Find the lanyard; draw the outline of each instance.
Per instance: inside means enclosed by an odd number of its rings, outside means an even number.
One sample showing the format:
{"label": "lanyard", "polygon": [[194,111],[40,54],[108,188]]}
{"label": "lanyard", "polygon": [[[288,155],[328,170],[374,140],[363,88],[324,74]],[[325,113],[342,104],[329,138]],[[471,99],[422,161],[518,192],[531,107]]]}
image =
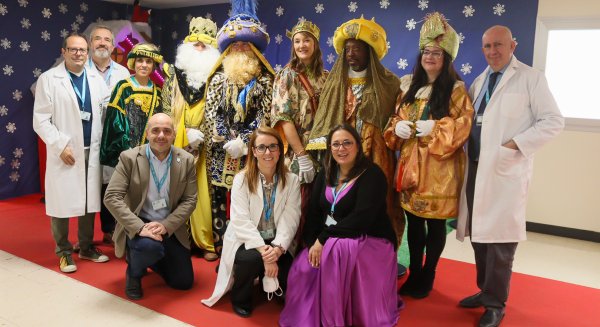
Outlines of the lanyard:
{"label": "lanyard", "polygon": [[72,77],[70,73],[69,75],[70,79],[75,92],[78,98],[81,102],[81,110],[84,110],[85,100],[86,100],[87,86],[86,70],[84,69],[83,71],[82,90],[80,91],[74,82]]}
{"label": "lanyard", "polygon": [[165,182],[167,177],[169,173],[170,166],[172,161],[172,151],[170,151],[168,158],[167,165],[167,169],[166,171],[159,181],[150,156],[150,147],[148,144],[146,147],[146,154],[148,158],[152,176],[157,189],[160,196],[160,191]]}
{"label": "lanyard", "polygon": [[263,185],[263,205],[265,209],[266,207],[265,214],[265,221],[267,221],[268,222],[272,215],[276,196],[276,192],[278,180],[277,174],[274,178],[274,182],[269,203],[267,203],[265,190]]}
{"label": "lanyard", "polygon": [[347,187],[348,183],[349,182],[344,182],[346,183],[343,183],[340,189],[336,193],[335,187],[332,187],[332,191],[333,199],[330,210],[330,215],[333,215],[335,209],[335,205],[336,205],[338,201],[338,197],[341,192]]}
{"label": "lanyard", "polygon": [[[107,86],[109,86],[110,78],[112,73],[113,67],[114,62],[111,60],[108,71],[105,76],[104,79]],[[91,69],[93,62],[91,58],[90,58],[88,61],[88,65]],[[104,75],[97,67],[96,65],[96,68],[101,75]],[[95,67],[95,64],[94,65]]]}

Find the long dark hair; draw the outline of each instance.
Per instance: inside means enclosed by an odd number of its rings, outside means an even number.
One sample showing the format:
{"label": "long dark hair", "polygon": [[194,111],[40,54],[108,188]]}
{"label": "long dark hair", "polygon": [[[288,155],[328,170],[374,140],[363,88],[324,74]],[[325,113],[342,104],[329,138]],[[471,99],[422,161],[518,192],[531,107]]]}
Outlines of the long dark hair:
{"label": "long dark hair", "polygon": [[[456,71],[452,63],[451,56],[443,50],[443,65],[440,74],[433,83],[431,95],[428,102],[430,108],[430,112],[433,118],[437,120],[448,116],[449,112],[451,97],[455,82],[462,80]],[[415,97],[418,90],[429,83],[427,74],[421,63],[423,55],[421,51],[417,58],[417,62],[414,68],[411,84],[408,91],[402,100],[401,105],[409,105],[415,102]]]}
{"label": "long dark hair", "polygon": [[354,165],[351,169],[347,177],[343,182],[348,182],[362,173],[369,165],[370,161],[366,156],[363,151],[360,135],[358,133],[355,128],[348,124],[344,123],[332,128],[327,136],[327,150],[325,158],[325,177],[328,185],[335,186],[338,184],[338,176],[339,166],[333,157],[332,153],[331,142],[333,134],[341,129],[351,134],[358,149],[357,155],[355,159]]}
{"label": "long dark hair", "polygon": [[247,157],[247,162],[245,168],[245,181],[247,182],[250,193],[256,193],[256,186],[258,182],[260,172],[258,167],[258,163],[253,151],[257,137],[260,135],[267,135],[276,138],[279,149],[279,154],[276,169],[276,173],[279,177],[279,181],[282,187],[285,187],[286,179],[286,174],[288,171],[284,161],[283,144],[282,140],[279,134],[275,129],[268,127],[260,127],[251,134],[248,146],[250,152]]}
{"label": "long dark hair", "polygon": [[[320,47],[319,42],[314,36],[309,33],[305,32],[299,32],[295,34],[301,33],[305,36],[311,37],[314,42],[315,48],[312,56],[312,60],[310,66],[310,72],[316,78],[320,78],[323,73],[323,66],[322,53]],[[305,67],[296,54],[294,47],[293,37],[292,36],[291,49],[291,57],[289,65],[293,69],[297,71],[303,71],[306,69],[308,72],[308,67]]]}

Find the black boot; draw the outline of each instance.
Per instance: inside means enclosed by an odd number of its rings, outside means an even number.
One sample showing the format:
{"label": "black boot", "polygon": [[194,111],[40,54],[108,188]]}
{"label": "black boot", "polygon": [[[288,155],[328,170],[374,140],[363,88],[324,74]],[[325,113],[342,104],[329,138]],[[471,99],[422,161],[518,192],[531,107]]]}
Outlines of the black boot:
{"label": "black boot", "polygon": [[424,269],[420,275],[421,278],[418,280],[417,284],[413,290],[410,295],[414,298],[419,299],[425,298],[429,296],[429,294],[432,290],[435,277],[435,270],[428,269]]}
{"label": "black boot", "polygon": [[399,292],[400,295],[410,295],[414,290],[417,285],[419,280],[421,279],[421,269],[414,269],[410,268],[409,271],[409,275],[404,284],[400,287]]}

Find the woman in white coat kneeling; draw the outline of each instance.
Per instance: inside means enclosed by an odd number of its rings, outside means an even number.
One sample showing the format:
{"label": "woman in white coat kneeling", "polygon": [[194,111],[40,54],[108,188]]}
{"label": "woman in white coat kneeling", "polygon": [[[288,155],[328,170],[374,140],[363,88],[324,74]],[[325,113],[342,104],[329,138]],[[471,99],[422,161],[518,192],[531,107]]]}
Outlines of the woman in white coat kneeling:
{"label": "woman in white coat kneeling", "polygon": [[248,158],[246,168],[235,176],[231,192],[230,221],[224,236],[224,245],[215,288],[211,297],[201,302],[208,306],[213,306],[227,291],[231,290],[231,300],[234,312],[243,317],[249,317],[253,309],[252,298],[254,280],[258,277],[263,277],[261,284],[270,297],[273,293],[280,295],[285,291],[288,272],[293,259],[288,250],[298,227],[300,214],[300,185],[298,177],[287,169],[284,163],[283,143],[277,131],[271,128],[261,127],[251,135],[248,147],[252,153]]}

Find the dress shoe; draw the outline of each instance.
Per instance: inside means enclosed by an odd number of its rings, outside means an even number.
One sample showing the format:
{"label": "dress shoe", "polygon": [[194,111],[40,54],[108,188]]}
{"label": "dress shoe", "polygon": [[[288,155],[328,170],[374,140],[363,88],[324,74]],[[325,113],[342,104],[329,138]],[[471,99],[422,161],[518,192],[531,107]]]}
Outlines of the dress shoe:
{"label": "dress shoe", "polygon": [[409,295],[412,293],[416,286],[419,279],[420,271],[415,271],[411,270],[410,269],[408,278],[400,288],[398,292],[401,295]]}
{"label": "dress shoe", "polygon": [[430,293],[433,288],[433,285],[435,277],[435,270],[423,269],[417,280],[417,282],[412,290],[409,295],[416,299],[422,299],[428,297]]}
{"label": "dress shoe", "polygon": [[141,283],[141,278],[137,278],[131,277],[127,272],[126,274],[126,284],[125,293],[128,298],[132,300],[138,300],[142,298],[143,297],[143,293]]}
{"label": "dress shoe", "polygon": [[399,263],[397,265],[397,278],[399,278],[403,276],[407,273],[407,268],[403,265]]}
{"label": "dress shoe", "polygon": [[232,305],[233,309],[234,312],[239,316],[245,318],[249,317],[251,314],[251,310],[248,310],[243,308],[236,305]]}
{"label": "dress shoe", "polygon": [[486,309],[479,322],[479,327],[495,327],[499,326],[505,314],[504,309],[496,308],[486,308]]}
{"label": "dress shoe", "polygon": [[482,293],[480,292],[473,295],[467,297],[463,299],[459,302],[459,306],[465,308],[475,308],[482,307],[483,305],[482,300],[481,302]]}

